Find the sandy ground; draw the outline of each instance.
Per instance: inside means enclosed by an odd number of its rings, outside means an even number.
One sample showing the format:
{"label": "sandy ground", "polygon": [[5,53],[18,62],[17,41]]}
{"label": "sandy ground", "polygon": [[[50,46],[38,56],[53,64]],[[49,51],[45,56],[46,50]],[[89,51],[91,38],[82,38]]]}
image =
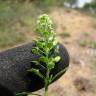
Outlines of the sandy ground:
{"label": "sandy ground", "polygon": [[[95,62],[96,56],[96,49],[93,50],[92,48],[84,47],[80,46],[80,44],[79,44],[81,40],[96,40],[96,31],[94,26],[93,28],[93,18],[84,14],[83,14],[80,12],[73,10],[69,11],[71,10],[57,9],[53,9],[55,10],[50,13],[50,17],[52,18],[56,25],[57,38],[59,42],[61,42],[67,48],[70,55],[70,65],[68,71],[56,82],[50,86],[50,90],[49,91],[50,95],[48,96],[96,96],[96,72],[93,67],[95,67],[96,69],[96,60]],[[69,37],[65,37],[58,34],[62,34],[65,32],[70,35]],[[86,32],[91,33],[88,35],[86,35]]]}

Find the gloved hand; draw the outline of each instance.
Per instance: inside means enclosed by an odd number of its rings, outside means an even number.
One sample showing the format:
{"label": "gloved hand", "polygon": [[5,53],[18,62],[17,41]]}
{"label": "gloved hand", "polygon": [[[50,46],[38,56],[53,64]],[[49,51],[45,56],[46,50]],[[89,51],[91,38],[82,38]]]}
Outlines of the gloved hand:
{"label": "gloved hand", "polygon": [[[14,48],[8,50],[0,53],[0,96],[15,96],[16,93],[25,92],[27,91],[32,92],[40,89],[44,87],[44,83],[43,83],[42,79],[37,76],[33,74],[28,74],[27,71],[29,69],[33,66],[32,65],[31,61],[34,59],[39,58],[37,57],[33,54],[32,54],[31,50],[33,45],[33,43],[29,43],[29,44],[24,45]],[[55,68],[53,69],[51,73],[54,75],[61,71],[63,69],[67,67],[68,67],[69,63],[69,56],[67,51],[65,47],[60,44],[59,43],[60,47],[59,54],[61,57],[61,58],[60,62],[59,62],[55,64]],[[55,79],[57,80],[60,76],[59,77]]]}

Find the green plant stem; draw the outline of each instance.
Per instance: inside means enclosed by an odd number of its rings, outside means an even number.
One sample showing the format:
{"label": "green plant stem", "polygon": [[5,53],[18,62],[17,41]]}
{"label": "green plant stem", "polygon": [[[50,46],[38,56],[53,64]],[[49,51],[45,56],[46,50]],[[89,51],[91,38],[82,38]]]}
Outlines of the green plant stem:
{"label": "green plant stem", "polygon": [[45,91],[44,96],[48,96],[48,88],[45,88]]}
{"label": "green plant stem", "polygon": [[50,70],[48,69],[46,73],[45,86],[45,91],[44,96],[48,96],[48,90],[49,82],[49,78]]}

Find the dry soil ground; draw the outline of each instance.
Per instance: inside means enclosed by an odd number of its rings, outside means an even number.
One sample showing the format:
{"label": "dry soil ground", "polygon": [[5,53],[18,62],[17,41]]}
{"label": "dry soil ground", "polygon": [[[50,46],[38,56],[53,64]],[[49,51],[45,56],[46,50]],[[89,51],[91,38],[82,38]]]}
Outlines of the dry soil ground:
{"label": "dry soil ground", "polygon": [[57,39],[67,48],[70,55],[70,66],[67,72],[56,82],[52,85],[51,84],[49,92],[51,94],[48,96],[96,96],[96,59],[96,47],[94,48],[92,48],[92,46],[85,44],[87,46],[82,46],[81,42],[83,41],[81,40],[91,41],[92,39],[92,42],[96,41],[96,27],[94,27],[93,20],[94,22],[95,18],[88,16],[80,12],[73,10],[69,11],[71,10],[58,9],[54,9],[50,14],[51,19],[52,18],[56,25]]}

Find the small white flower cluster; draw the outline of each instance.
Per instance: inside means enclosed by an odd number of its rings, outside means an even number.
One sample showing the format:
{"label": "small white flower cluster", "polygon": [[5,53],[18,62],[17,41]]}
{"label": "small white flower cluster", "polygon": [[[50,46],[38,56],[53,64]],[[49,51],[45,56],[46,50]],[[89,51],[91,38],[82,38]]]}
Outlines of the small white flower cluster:
{"label": "small white flower cluster", "polygon": [[39,17],[37,21],[37,26],[36,30],[40,35],[44,37],[45,35],[45,37],[48,36],[52,36],[50,35],[54,34],[53,29],[53,24],[51,20],[48,15],[44,14],[40,16]]}

